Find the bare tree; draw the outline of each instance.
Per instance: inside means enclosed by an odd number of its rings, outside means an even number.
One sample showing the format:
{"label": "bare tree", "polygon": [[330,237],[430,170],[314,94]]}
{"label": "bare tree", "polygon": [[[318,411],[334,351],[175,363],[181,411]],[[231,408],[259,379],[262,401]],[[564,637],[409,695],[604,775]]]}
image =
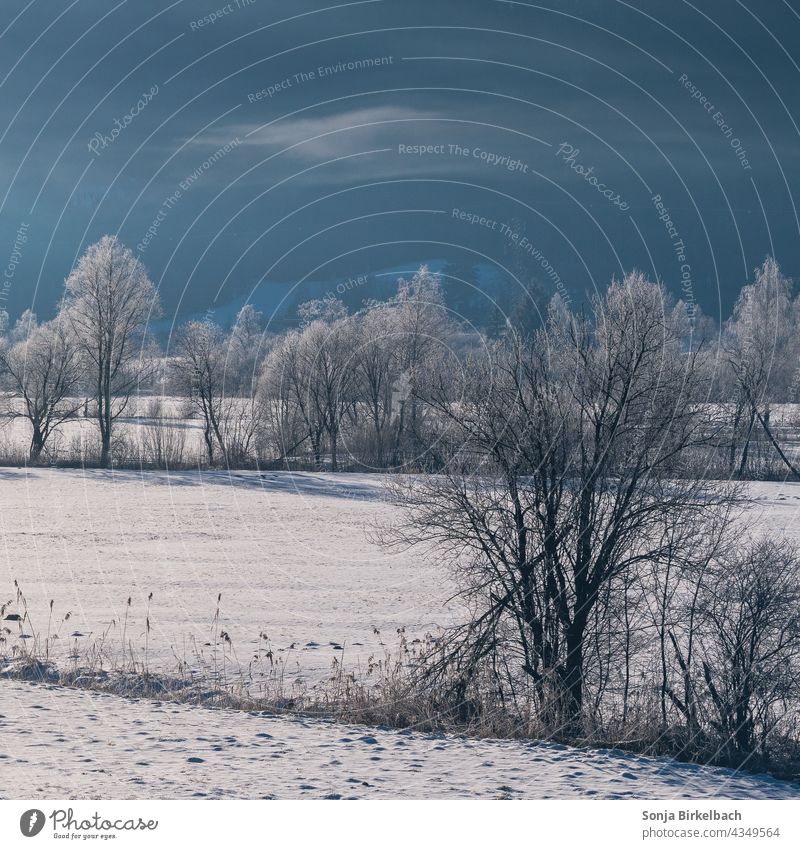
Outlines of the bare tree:
{"label": "bare tree", "polygon": [[322,321],[315,321],[304,329],[302,336],[301,354],[303,359],[303,366],[309,373],[309,390],[312,397],[310,402],[320,414],[328,438],[332,471],[338,471],[338,454],[340,435],[345,412],[351,401],[352,373],[350,322],[348,318],[341,318],[329,324]]}
{"label": "bare tree", "polygon": [[226,459],[226,446],[224,434],[224,424],[227,406],[230,402],[225,391],[227,348],[225,335],[218,325],[207,321],[191,321],[179,329],[176,335],[172,366],[182,390],[202,417],[204,442],[209,465],[214,465],[217,447]]}
{"label": "bare tree", "polygon": [[495,671],[500,689],[515,694],[532,691],[545,716],[571,726],[581,721],[586,687],[585,658],[592,617],[606,587],[626,572],[663,559],[677,542],[661,533],[665,523],[678,528],[708,521],[733,497],[726,487],[699,480],[686,467],[691,447],[705,444],[714,428],[702,399],[707,388],[705,370],[698,366],[697,352],[685,349],[686,312],[673,306],[663,289],[635,272],[592,301],[592,320],[571,314],[557,298],[551,307],[548,326],[528,342],[512,336],[467,365],[470,380],[465,397],[453,403],[445,376],[424,400],[460,428],[461,458],[444,475],[397,485],[398,497],[406,509],[406,523],[391,530],[394,541],[433,544],[457,570],[463,595],[474,614],[465,626],[452,634],[443,660],[463,684],[488,662]]}
{"label": "bare tree", "polygon": [[39,459],[51,435],[62,423],[75,414],[83,404],[83,400],[75,397],[81,382],[83,371],[78,345],[71,330],[63,320],[57,319],[46,324],[34,327],[28,331],[24,341],[19,341],[8,350],[0,353],[0,366],[10,379],[13,391],[22,401],[22,408],[12,407],[11,415],[25,418],[31,426],[31,438],[28,456],[33,463]]}
{"label": "bare tree", "polygon": [[126,408],[132,393],[137,389],[154,361],[145,353],[147,322],[159,312],[158,295],[142,264],[116,236],[104,236],[100,241],[89,247],[67,279],[64,312],[73,329],[93,374],[91,378],[101,439],[100,465],[106,467],[110,464],[113,424]]}
{"label": "bare tree", "polygon": [[371,426],[374,443],[374,462],[380,467],[384,466],[387,438],[393,412],[393,389],[398,373],[397,354],[398,336],[393,320],[392,310],[385,304],[373,304],[361,314],[355,317],[352,361],[354,372],[354,388],[358,401],[366,407],[366,414]]}
{"label": "bare tree", "polygon": [[293,455],[298,447],[308,440],[314,455],[315,466],[321,464],[322,441],[325,430],[325,417],[322,399],[316,389],[311,370],[308,366],[303,335],[297,331],[291,331],[284,336],[267,357],[261,377],[261,391],[265,397],[273,401],[279,430],[278,439],[280,453],[283,458]]}
{"label": "bare tree", "polygon": [[710,697],[713,722],[731,762],[743,763],[755,753],[766,756],[769,737],[779,723],[791,715],[800,691],[800,554],[793,543],[762,538],[745,542],[709,570],[701,591],[698,607],[703,620],[700,628],[702,675]]}

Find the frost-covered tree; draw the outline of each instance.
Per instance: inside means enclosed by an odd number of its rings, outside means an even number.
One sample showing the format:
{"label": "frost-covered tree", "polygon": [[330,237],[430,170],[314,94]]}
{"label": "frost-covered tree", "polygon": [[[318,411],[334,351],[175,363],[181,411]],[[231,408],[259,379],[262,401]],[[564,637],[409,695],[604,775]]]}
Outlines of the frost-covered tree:
{"label": "frost-covered tree", "polygon": [[333,323],[346,317],[348,313],[347,307],[341,300],[331,296],[326,296],[320,299],[315,299],[305,302],[299,306],[297,311],[303,325],[307,325],[319,321],[329,324]]}
{"label": "frost-covered tree", "polygon": [[399,376],[406,388],[407,401],[402,405],[395,433],[394,452],[398,453],[404,441],[410,442],[414,457],[426,451],[421,439],[423,408],[418,401],[419,391],[426,365],[431,359],[438,359],[443,346],[447,347],[452,337],[454,326],[445,305],[444,295],[439,277],[424,266],[409,280],[401,279],[398,283],[398,292],[392,303],[392,318],[396,332],[396,343],[394,347]]}
{"label": "frost-covered tree", "polygon": [[[268,357],[265,367],[263,387],[272,397],[281,400],[285,408],[284,420],[287,424],[292,421],[302,421],[303,441],[309,440],[317,467],[321,465],[325,438],[330,452],[332,469],[337,471],[340,439],[345,414],[353,402],[354,375],[352,357],[354,344],[351,319],[339,319],[329,323],[317,319],[299,331],[290,332]],[[282,441],[282,454],[297,444],[286,432]]]}
{"label": "frost-covered tree", "polygon": [[32,310],[26,309],[15,323],[9,334],[9,338],[12,343],[20,342],[26,340],[37,326],[37,316]]}
{"label": "frost-covered tree", "polygon": [[307,366],[301,332],[293,330],[285,334],[268,354],[263,367],[258,391],[272,409],[276,428],[275,441],[281,457],[291,457],[301,445],[309,442],[317,463],[321,462],[322,442],[325,429],[324,413],[320,405],[317,393],[312,391],[312,375]]}
{"label": "frost-covered tree", "polygon": [[395,387],[399,373],[397,353],[398,339],[391,309],[388,305],[375,303],[353,319],[353,349],[352,353],[353,389],[358,404],[364,406],[374,442],[374,461],[379,467],[383,466],[393,414],[399,410],[398,396]]}
{"label": "frost-covered tree", "polygon": [[800,301],[793,299],[791,283],[781,272],[777,262],[768,256],[760,268],[756,269],[754,283],[743,288],[735,306],[733,315],[726,325],[722,342],[723,351],[733,393],[730,456],[731,469],[743,474],[747,467],[749,449],[755,427],[761,427],[787,463],[791,465],[775,439],[770,426],[770,405],[786,397],[800,358]]}
{"label": "frost-covered tree", "polygon": [[8,377],[13,392],[21,404],[13,403],[10,414],[27,420],[31,428],[29,458],[33,463],[39,459],[52,433],[67,419],[76,413],[84,401],[76,397],[83,375],[83,366],[78,345],[71,328],[63,319],[57,320],[32,328],[23,341],[18,341],[0,354],[0,367]]}
{"label": "frost-covered tree", "polygon": [[212,465],[220,458],[228,466],[250,461],[253,457],[257,435],[263,424],[262,399],[257,391],[241,392],[240,359],[231,350],[234,343],[232,335],[226,335],[219,326],[209,321],[191,321],[177,331],[170,363],[177,387],[200,415],[203,423],[203,434],[208,464]]}
{"label": "frost-covered tree", "polygon": [[67,279],[63,311],[74,331],[91,373],[90,383],[97,407],[97,417],[101,440],[100,466],[107,467],[111,461],[112,428],[115,421],[125,410],[132,394],[146,377],[154,361],[145,351],[147,322],[159,313],[159,297],[143,265],[116,236],[106,236],[89,247]]}
{"label": "frost-covered tree", "polygon": [[225,335],[218,325],[207,321],[191,321],[179,329],[176,335],[171,365],[177,377],[178,386],[202,417],[204,443],[209,464],[214,464],[217,447],[225,456],[226,450],[224,432],[225,409],[227,401],[225,389],[227,346]]}
{"label": "frost-covered tree", "polygon": [[234,373],[238,381],[237,391],[248,396],[252,394],[261,362],[264,356],[262,321],[262,313],[256,310],[252,304],[247,304],[238,312],[228,343],[229,372]]}

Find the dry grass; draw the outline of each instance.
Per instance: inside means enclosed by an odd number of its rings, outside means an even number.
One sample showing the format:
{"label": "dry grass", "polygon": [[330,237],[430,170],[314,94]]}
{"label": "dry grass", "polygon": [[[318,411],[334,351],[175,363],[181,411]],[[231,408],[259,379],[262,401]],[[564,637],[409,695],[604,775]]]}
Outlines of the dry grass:
{"label": "dry grass", "polygon": [[[623,724],[617,717],[581,730],[558,724],[544,724],[532,710],[509,709],[489,687],[475,683],[456,697],[452,682],[430,673],[435,666],[440,637],[434,635],[409,643],[402,628],[397,631],[395,647],[369,659],[366,666],[347,667],[341,659],[334,658],[329,674],[314,684],[302,684],[288,674],[288,659],[273,647],[265,634],[260,634],[259,646],[247,663],[241,663],[229,633],[220,626],[221,594],[211,620],[208,642],[199,647],[193,640],[187,653],[174,655],[174,667],[168,671],[150,668],[150,593],[145,614],[145,640],[143,652],[137,652],[128,636],[129,597],[121,623],[112,622],[100,638],[67,635],[70,613],[54,619],[51,600],[46,628],[39,631],[31,620],[24,594],[15,581],[15,598],[0,606],[0,678],[50,684],[129,697],[275,715],[315,717],[354,724],[408,729],[483,738],[544,739],[581,747],[622,749],[649,756],[669,756],[680,760],[770,773],[786,780],[800,781],[800,746],[795,728],[774,741],[774,756],[769,763],[754,759],[744,764],[728,764],[721,755],[722,747],[712,733],[692,734],[679,724],[664,728],[658,720],[657,704],[642,702]],[[55,645],[69,639],[68,664],[59,666],[52,660]]]}

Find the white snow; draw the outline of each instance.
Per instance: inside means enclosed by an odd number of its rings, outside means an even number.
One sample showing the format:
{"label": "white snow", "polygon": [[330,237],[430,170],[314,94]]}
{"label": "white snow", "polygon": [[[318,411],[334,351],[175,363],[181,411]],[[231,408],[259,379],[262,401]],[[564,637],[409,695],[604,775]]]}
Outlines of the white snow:
{"label": "white snow", "polygon": [[4,682],[0,685],[0,771],[6,778],[2,791],[18,798],[329,798],[656,798],[786,799],[800,797],[800,787],[765,777],[612,751],[572,749],[553,743],[482,740],[341,725],[314,720],[268,716],[129,699],[42,685]]}
{"label": "white snow", "polygon": [[[49,600],[54,600],[50,634],[58,634],[52,656],[58,663],[74,652],[84,658],[89,643],[103,636],[108,654],[121,655],[123,624],[127,612],[126,638],[140,660],[146,651],[151,669],[173,669],[178,658],[196,667],[196,651],[210,660],[213,618],[220,592],[222,596],[219,629],[230,633],[236,658],[245,667],[266,645],[258,636],[265,632],[277,657],[285,659],[288,683],[300,676],[312,681],[328,673],[335,657],[353,666],[396,646],[399,627],[413,640],[452,621],[457,612],[444,604],[453,591],[447,576],[426,563],[419,553],[386,551],[372,538],[375,530],[395,515],[379,476],[338,474],[154,472],[0,468],[0,603],[14,599],[16,579],[28,603],[31,636],[48,634]],[[751,485],[754,519],[776,534],[800,529],[800,483],[760,483]],[[146,640],[145,621],[150,593],[150,635]]]}
{"label": "white snow", "polygon": [[128,597],[132,598],[125,637],[141,660],[145,655],[147,600],[151,592],[148,658],[151,668],[173,669],[177,657],[194,665],[195,644],[208,658],[218,594],[222,594],[220,625],[231,637],[236,658],[245,667],[264,645],[258,636],[264,632],[286,662],[289,681],[301,671],[312,680],[327,673],[335,656],[351,666],[396,645],[398,627],[420,637],[451,620],[442,605],[451,592],[445,576],[433,572],[417,554],[389,552],[370,539],[373,530],[393,514],[378,476],[271,473],[114,472],[55,469],[4,469],[0,471],[0,557],[0,603],[14,598],[14,579],[25,595],[35,637],[47,634],[51,598],[54,602],[50,632],[59,634],[53,658],[59,662],[74,651],[76,632],[78,654],[106,632],[105,647],[119,657]]}
{"label": "white snow", "polygon": [[[0,469],[0,530],[3,564],[0,568],[0,601],[13,599],[15,578],[26,598],[31,636],[59,633],[53,658],[62,663],[76,648],[82,662],[86,646],[104,633],[109,653],[119,652],[127,598],[132,597],[126,633],[141,660],[146,647],[151,667],[173,669],[176,656],[192,660],[192,638],[207,656],[217,595],[222,592],[220,628],[230,632],[237,659],[245,667],[260,648],[260,631],[289,659],[289,672],[312,679],[324,676],[343,645],[346,665],[393,647],[399,627],[413,637],[447,624],[456,613],[443,605],[453,589],[448,579],[415,553],[386,551],[370,536],[375,527],[396,515],[377,476],[270,473],[186,473]],[[0,773],[13,779],[2,786],[19,797],[127,798],[355,796],[386,797],[513,797],[778,798],[800,795],[797,787],[772,780],[622,753],[576,750],[548,743],[472,740],[332,725],[321,721],[268,717],[125,698],[0,680]],[[764,527],[776,533],[797,531],[800,484],[753,484],[754,514]],[[146,635],[145,618],[150,593],[151,634]],[[55,609],[49,626],[49,600]]]}

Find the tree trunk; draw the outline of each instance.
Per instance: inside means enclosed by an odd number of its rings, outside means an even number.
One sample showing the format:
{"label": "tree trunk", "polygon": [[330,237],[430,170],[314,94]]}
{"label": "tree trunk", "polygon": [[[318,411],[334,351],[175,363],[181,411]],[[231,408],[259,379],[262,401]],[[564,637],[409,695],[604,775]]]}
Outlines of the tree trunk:
{"label": "tree trunk", "polygon": [[331,468],[332,472],[338,472],[337,451],[338,434],[336,429],[331,429],[329,435],[330,435],[331,449]]}
{"label": "tree trunk", "polygon": [[800,478],[800,470],[794,465],[786,454],[781,448],[773,434],[769,426],[769,418],[768,420],[769,411],[767,410],[766,416],[762,417],[758,415],[759,420],[768,438],[784,463],[796,477]]}
{"label": "tree trunk", "polygon": [[584,640],[586,624],[582,617],[573,621],[567,630],[566,637],[567,658],[565,662],[564,689],[564,701],[566,713],[565,721],[570,726],[574,728],[580,724],[583,704],[583,660]]}
{"label": "tree trunk", "polygon": [[205,442],[209,466],[213,466],[214,460],[214,444],[210,426],[207,419],[204,428],[204,440]]}
{"label": "tree trunk", "polygon": [[314,462],[315,470],[319,470],[321,467],[321,434],[311,430],[310,435],[314,457]]}
{"label": "tree trunk", "polygon": [[29,459],[31,463],[37,462],[44,448],[44,438],[41,429],[37,424],[33,424],[33,430],[29,453]]}
{"label": "tree trunk", "polygon": [[101,376],[100,390],[98,400],[98,417],[101,435],[101,451],[100,464],[101,468],[109,468],[111,458],[111,437],[112,421],[109,364],[105,362]]}
{"label": "tree trunk", "polygon": [[756,415],[756,409],[751,409],[749,421],[740,463],[738,471],[738,476],[741,477],[743,476],[747,466],[750,442],[752,438],[752,434]]}
{"label": "tree trunk", "polygon": [[732,475],[735,467],[737,448],[737,435],[741,419],[742,411],[741,407],[737,402],[732,426],[731,439],[729,450],[729,471]]}

